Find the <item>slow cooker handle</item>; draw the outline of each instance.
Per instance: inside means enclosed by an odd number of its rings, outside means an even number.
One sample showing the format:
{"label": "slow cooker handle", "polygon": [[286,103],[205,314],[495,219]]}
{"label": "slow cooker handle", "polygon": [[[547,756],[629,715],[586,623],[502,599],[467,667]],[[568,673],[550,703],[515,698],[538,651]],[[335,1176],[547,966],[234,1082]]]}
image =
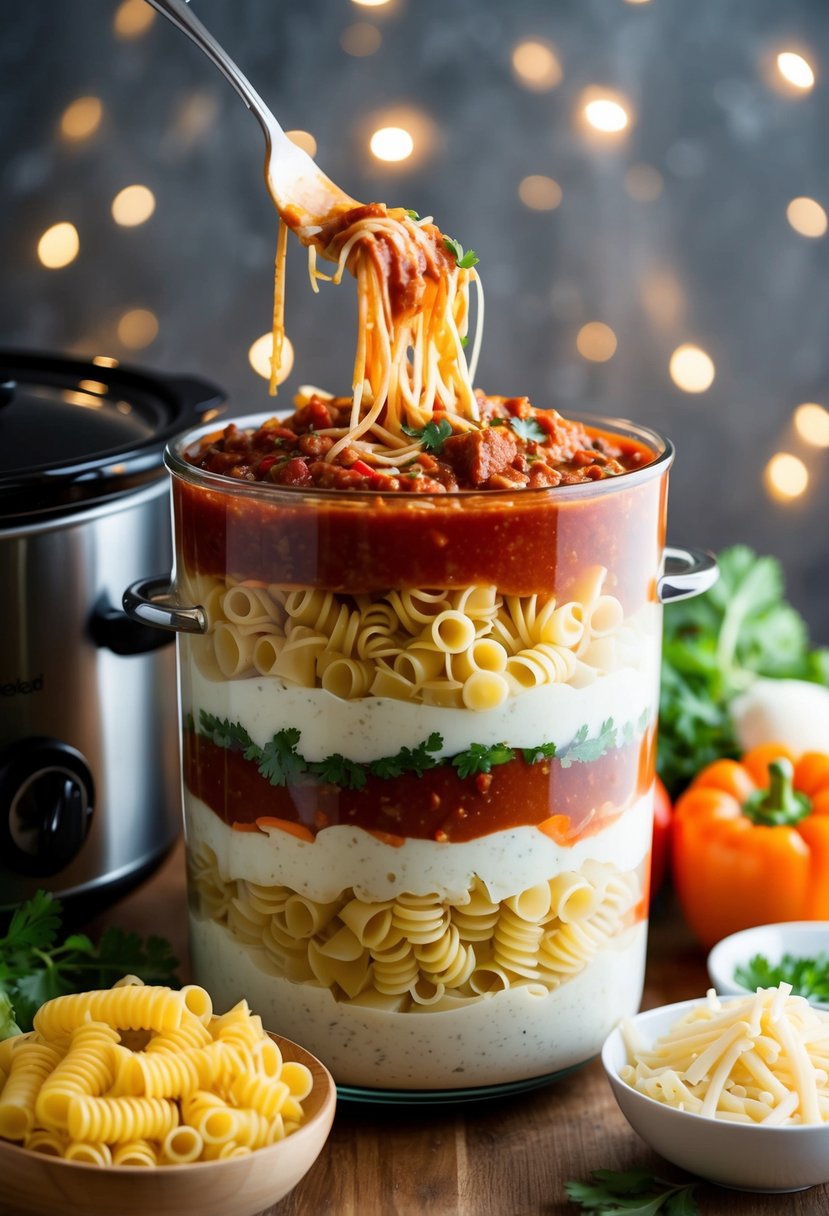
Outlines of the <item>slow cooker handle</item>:
{"label": "slow cooker handle", "polygon": [[665,547],[665,573],[657,580],[657,596],[660,602],[669,603],[696,596],[708,590],[717,580],[719,576],[718,564],[714,555],[706,550],[672,547]]}
{"label": "slow cooker handle", "polygon": [[163,630],[196,634],[205,633],[208,627],[206,614],[202,606],[180,606],[175,601],[170,574],[139,580],[128,587],[123,596],[123,607],[128,617],[134,621]]}

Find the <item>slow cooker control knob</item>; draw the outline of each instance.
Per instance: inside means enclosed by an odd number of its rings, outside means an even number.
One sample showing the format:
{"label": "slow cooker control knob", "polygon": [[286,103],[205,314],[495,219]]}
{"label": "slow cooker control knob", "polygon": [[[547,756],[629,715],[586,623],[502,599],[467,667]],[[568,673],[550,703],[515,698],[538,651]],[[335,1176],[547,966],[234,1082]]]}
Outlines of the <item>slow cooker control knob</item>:
{"label": "slow cooker control knob", "polygon": [[0,755],[0,862],[13,871],[32,876],[54,874],[63,869],[77,855],[87,836],[94,807],[94,783],[87,763],[79,751],[55,739],[37,737],[15,742]]}

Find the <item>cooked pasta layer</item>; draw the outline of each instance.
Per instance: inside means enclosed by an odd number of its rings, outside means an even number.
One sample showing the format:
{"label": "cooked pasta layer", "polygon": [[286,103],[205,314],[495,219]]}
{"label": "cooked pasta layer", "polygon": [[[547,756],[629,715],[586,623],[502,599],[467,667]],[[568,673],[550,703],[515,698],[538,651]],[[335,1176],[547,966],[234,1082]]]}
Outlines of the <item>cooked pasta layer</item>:
{"label": "cooked pasta layer", "polygon": [[204,605],[209,625],[207,637],[188,640],[195,662],[211,678],[231,680],[260,676],[277,678],[286,687],[322,688],[345,700],[374,696],[481,712],[495,708],[534,687],[555,683],[582,688],[614,670],[639,665],[643,643],[637,622],[625,621],[621,602],[602,590],[607,572],[602,566],[587,571],[576,598],[560,603],[552,596],[501,596],[494,585],[447,591],[430,589],[394,591],[378,597],[341,595],[312,588],[291,588],[195,578],[185,592]]}
{"label": "cooked pasta layer", "polygon": [[415,1008],[439,1011],[532,981],[550,990],[582,971],[602,949],[636,919],[642,884],[635,872],[622,873],[610,863],[586,862],[580,871],[563,872],[497,903],[478,879],[456,903],[434,895],[401,894],[393,900],[369,901],[358,898],[350,887],[329,903],[311,899],[288,886],[263,886],[240,879],[223,879],[214,851],[203,845],[189,851],[189,877],[197,914],[223,925],[240,944],[261,952],[269,969],[293,982],[327,987],[338,1001],[351,1001],[402,1013]]}

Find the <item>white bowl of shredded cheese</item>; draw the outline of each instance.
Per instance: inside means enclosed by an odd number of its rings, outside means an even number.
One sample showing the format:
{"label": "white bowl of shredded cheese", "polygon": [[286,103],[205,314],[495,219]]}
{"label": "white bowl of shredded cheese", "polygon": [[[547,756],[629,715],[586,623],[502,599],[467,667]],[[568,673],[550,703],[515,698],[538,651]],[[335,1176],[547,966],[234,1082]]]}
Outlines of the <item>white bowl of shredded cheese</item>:
{"label": "white bowl of shredded cheese", "polygon": [[[753,991],[736,978],[737,969],[749,966],[757,956],[761,956],[761,962],[769,964],[767,970],[777,969],[786,956],[791,960],[825,960],[829,953],[829,921],[801,921],[761,925],[734,933],[718,942],[708,955],[707,966],[710,979],[719,994],[740,995]],[[829,1002],[817,999],[803,991],[815,1008],[829,1010]],[[779,977],[796,982],[790,966],[789,973]]]}
{"label": "white bowl of shredded cheese", "polygon": [[617,1027],[603,1044],[602,1061],[619,1107],[635,1131],[658,1153],[680,1167],[720,1185],[752,1191],[781,1192],[803,1189],[829,1181],[829,1014],[790,994],[788,984],[749,995],[721,1000],[711,991],[707,998],[668,1005],[641,1013]]}

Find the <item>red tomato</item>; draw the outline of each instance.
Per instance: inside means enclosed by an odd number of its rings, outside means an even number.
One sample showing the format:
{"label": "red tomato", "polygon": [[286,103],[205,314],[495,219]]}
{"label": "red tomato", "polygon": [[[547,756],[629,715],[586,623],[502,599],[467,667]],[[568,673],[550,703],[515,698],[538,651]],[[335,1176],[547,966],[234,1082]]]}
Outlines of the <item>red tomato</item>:
{"label": "red tomato", "polygon": [[651,861],[650,897],[652,902],[665,880],[669,862],[671,843],[672,817],[672,805],[666,789],[658,776],[655,780],[654,803],[653,837]]}

